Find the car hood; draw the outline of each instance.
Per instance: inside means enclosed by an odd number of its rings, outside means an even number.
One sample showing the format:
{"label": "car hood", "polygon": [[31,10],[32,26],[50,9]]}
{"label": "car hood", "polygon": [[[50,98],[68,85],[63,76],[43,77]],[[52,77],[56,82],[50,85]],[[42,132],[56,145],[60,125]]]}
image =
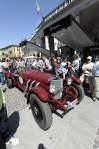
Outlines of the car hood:
{"label": "car hood", "polygon": [[48,82],[48,80],[51,76],[52,78],[52,74],[47,73],[38,71],[39,70],[26,70],[28,71],[24,71],[19,74],[26,78],[31,80],[35,80],[41,82]]}

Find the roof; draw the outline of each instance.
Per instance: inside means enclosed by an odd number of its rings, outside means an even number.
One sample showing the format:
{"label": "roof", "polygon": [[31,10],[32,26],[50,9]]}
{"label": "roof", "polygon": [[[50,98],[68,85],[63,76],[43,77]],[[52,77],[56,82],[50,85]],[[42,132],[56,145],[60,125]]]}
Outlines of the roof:
{"label": "roof", "polygon": [[5,50],[12,47],[19,47],[19,45],[10,45],[8,46],[7,46],[3,48],[0,49],[0,51]]}
{"label": "roof", "polygon": [[49,50],[45,49],[42,47],[30,41],[26,40],[25,40],[21,42],[20,45],[21,46],[25,46],[29,43],[34,45],[46,51],[47,51]]}

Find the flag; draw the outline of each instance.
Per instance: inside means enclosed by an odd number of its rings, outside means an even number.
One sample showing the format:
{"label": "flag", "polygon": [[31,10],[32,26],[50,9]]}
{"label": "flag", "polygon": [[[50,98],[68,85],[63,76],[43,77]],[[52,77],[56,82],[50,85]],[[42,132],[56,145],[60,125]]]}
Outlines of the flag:
{"label": "flag", "polygon": [[40,13],[41,9],[39,4],[38,1],[39,0],[36,0],[36,5],[37,13]]}

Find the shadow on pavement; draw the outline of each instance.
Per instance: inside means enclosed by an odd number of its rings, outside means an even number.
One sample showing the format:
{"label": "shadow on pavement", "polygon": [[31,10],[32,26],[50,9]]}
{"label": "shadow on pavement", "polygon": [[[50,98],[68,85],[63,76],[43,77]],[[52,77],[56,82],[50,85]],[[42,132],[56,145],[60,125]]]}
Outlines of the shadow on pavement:
{"label": "shadow on pavement", "polygon": [[19,119],[20,121],[19,112],[16,111],[10,115],[7,120],[1,121],[0,126],[0,130],[1,128],[0,133],[1,131],[0,138],[0,149],[6,149],[6,145],[5,142],[7,138],[9,138],[10,135],[13,136],[17,129],[19,125]]}
{"label": "shadow on pavement", "polygon": [[3,139],[2,138],[0,134],[0,149],[6,149],[6,146]]}
{"label": "shadow on pavement", "polygon": [[11,135],[13,136],[17,129],[19,125],[20,118],[19,113],[20,112],[16,111],[15,112],[11,114],[8,118],[8,124]]}
{"label": "shadow on pavement", "polygon": [[46,149],[44,145],[41,143],[39,144],[37,149]]}

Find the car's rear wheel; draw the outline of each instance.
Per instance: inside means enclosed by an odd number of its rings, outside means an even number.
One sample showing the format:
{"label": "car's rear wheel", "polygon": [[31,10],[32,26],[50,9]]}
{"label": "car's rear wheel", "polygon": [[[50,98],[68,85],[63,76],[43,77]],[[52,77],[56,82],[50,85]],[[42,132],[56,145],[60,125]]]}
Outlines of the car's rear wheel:
{"label": "car's rear wheel", "polygon": [[8,88],[12,88],[13,87],[13,83],[12,79],[8,78],[7,79],[7,84]]}
{"label": "car's rear wheel", "polygon": [[50,108],[48,104],[49,103],[45,103],[40,100],[35,94],[31,94],[30,97],[30,103],[33,115],[37,123],[41,129],[46,130],[50,128],[52,123],[52,113]]}

